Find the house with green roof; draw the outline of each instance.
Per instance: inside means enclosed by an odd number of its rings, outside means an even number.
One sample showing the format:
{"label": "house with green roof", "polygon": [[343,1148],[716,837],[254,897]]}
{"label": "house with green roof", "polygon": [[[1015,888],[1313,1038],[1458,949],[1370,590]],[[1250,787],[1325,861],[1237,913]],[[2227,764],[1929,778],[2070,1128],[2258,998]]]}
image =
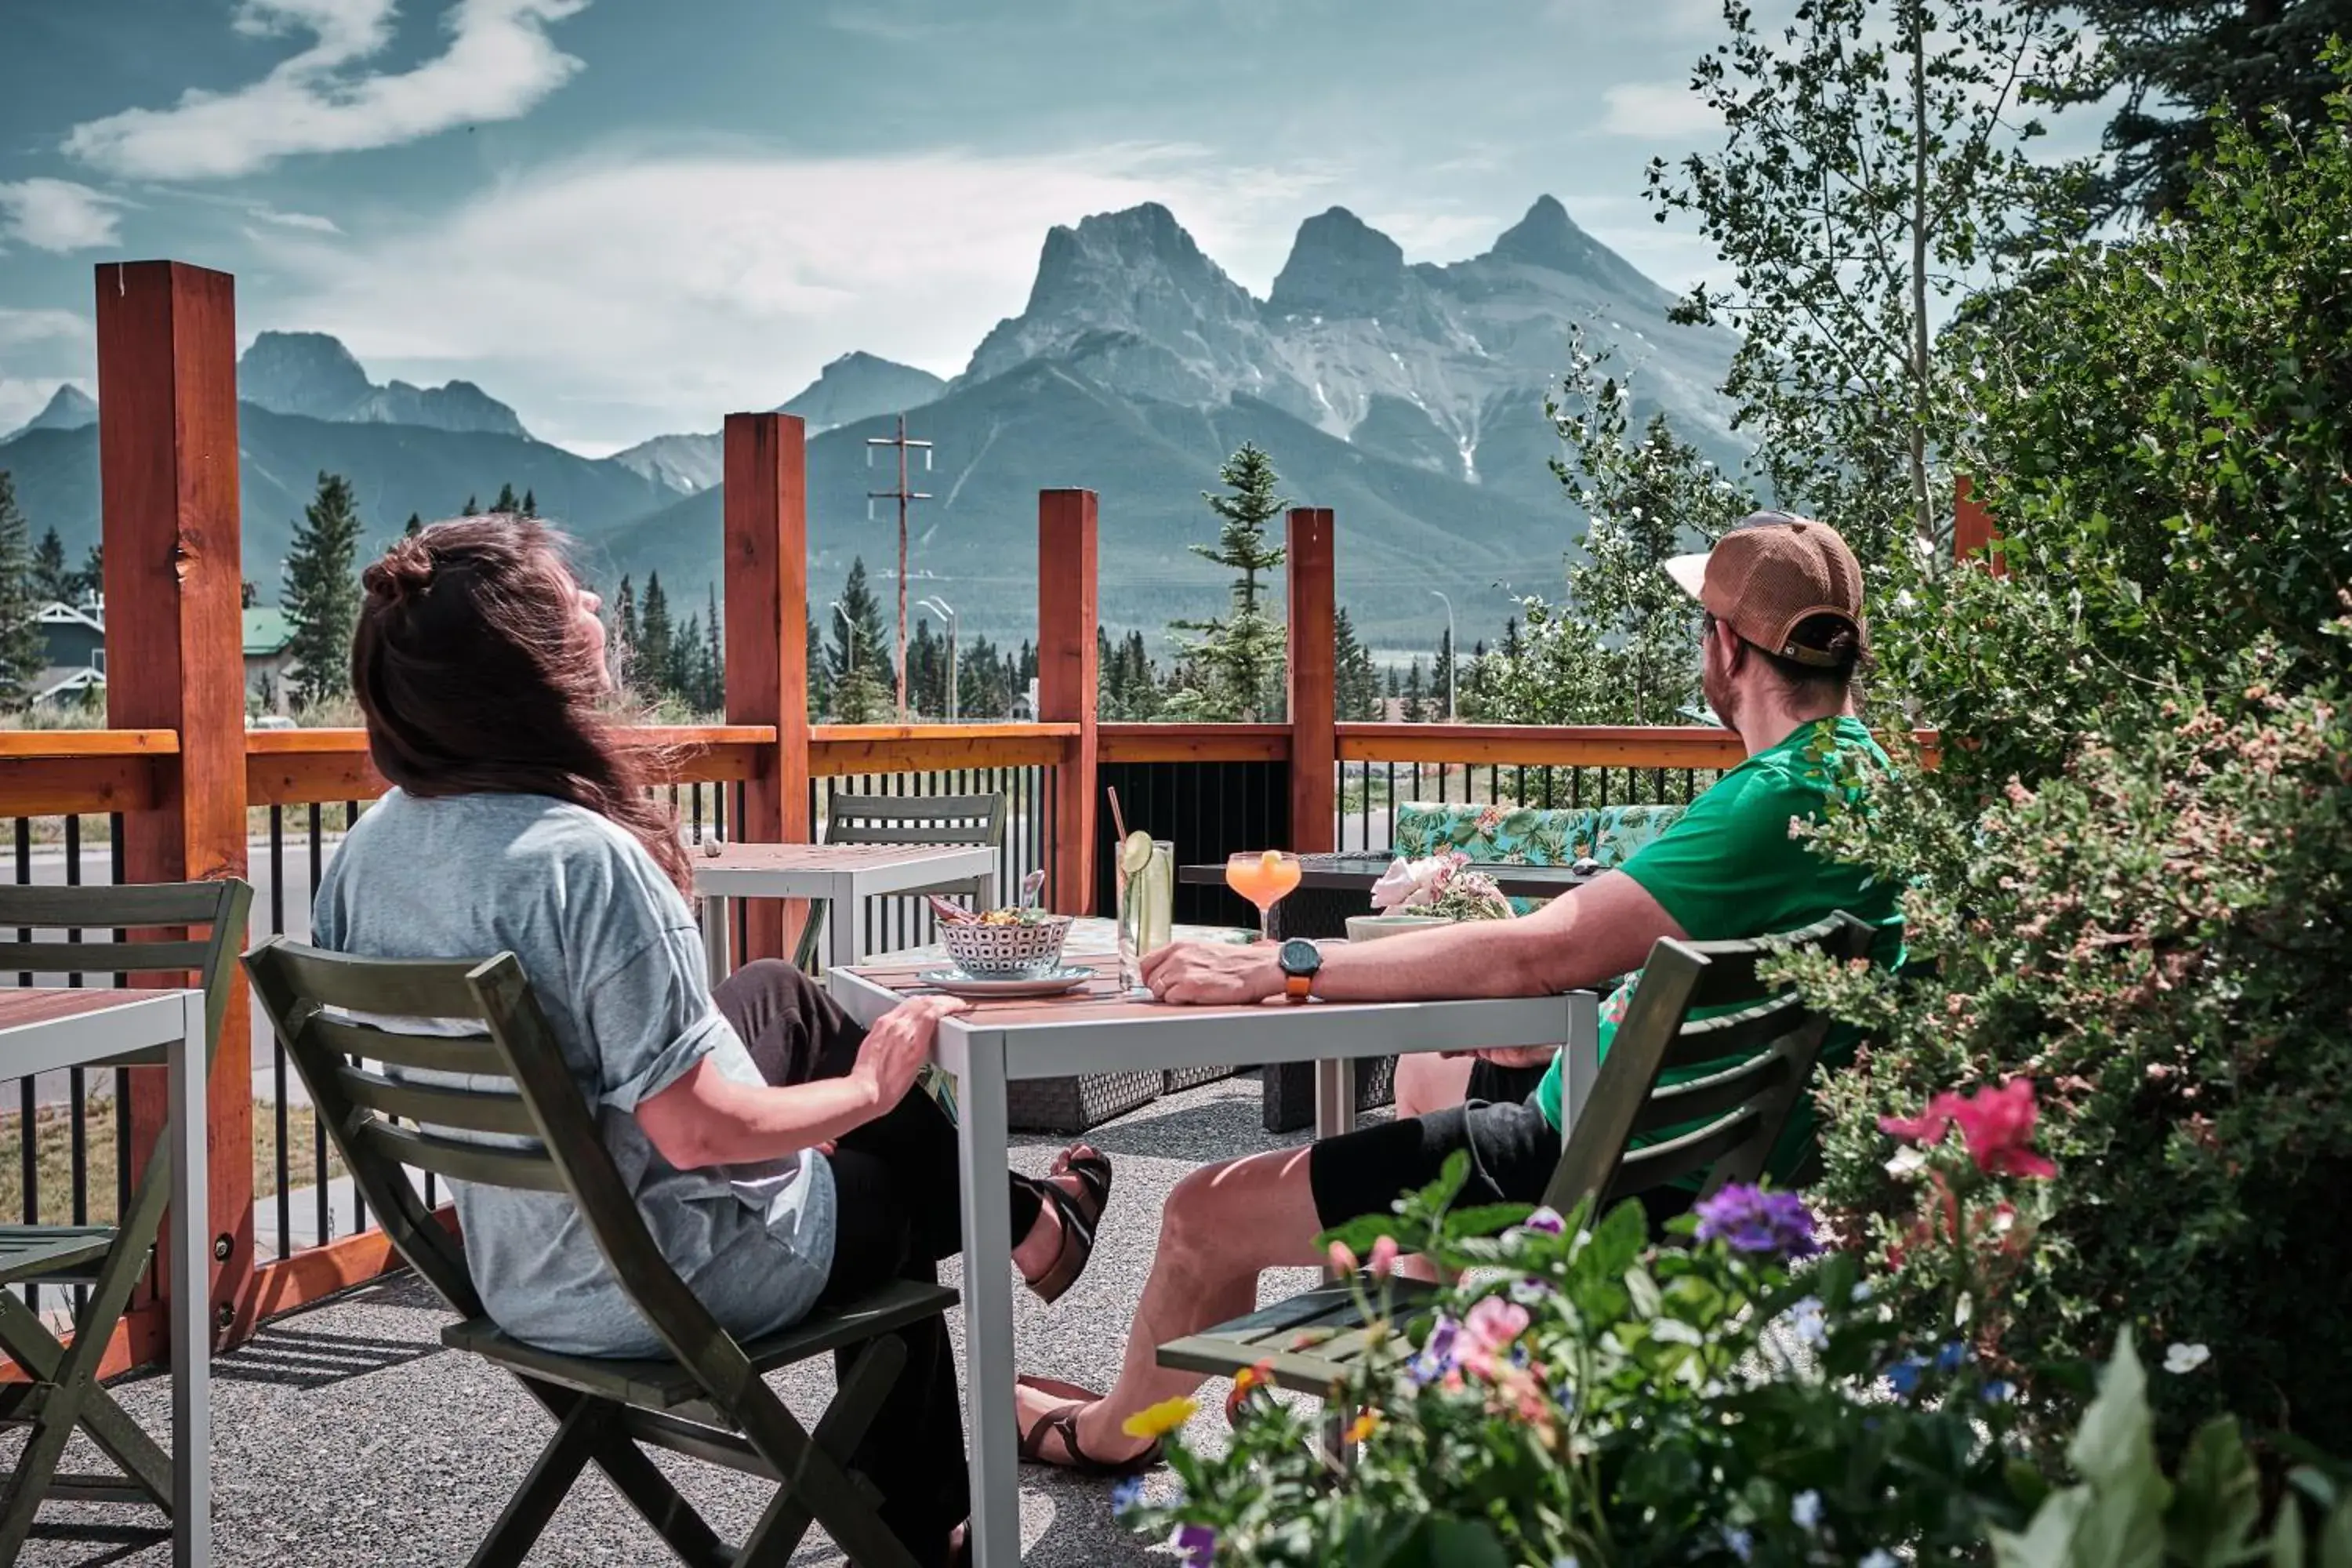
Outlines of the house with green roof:
{"label": "house with green roof", "polygon": [[257,702],[261,712],[283,715],[289,711],[289,688],[297,670],[289,652],[293,629],[285,611],[273,606],[249,605],[243,609],[243,657],[248,703]]}

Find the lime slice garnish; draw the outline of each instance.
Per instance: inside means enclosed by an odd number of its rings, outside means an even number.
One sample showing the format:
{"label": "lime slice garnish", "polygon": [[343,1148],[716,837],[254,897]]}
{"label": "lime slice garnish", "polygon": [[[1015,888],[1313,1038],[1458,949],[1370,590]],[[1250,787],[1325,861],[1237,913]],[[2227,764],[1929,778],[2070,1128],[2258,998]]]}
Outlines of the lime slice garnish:
{"label": "lime slice garnish", "polygon": [[1120,867],[1126,874],[1134,875],[1142,871],[1150,865],[1154,852],[1154,843],[1148,832],[1138,830],[1128,835],[1122,844],[1120,853]]}

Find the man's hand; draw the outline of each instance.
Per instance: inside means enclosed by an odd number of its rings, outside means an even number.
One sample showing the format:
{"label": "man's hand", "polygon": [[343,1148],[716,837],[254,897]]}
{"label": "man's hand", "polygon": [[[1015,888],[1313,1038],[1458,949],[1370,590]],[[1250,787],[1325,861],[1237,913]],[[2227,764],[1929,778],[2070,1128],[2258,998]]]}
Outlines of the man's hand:
{"label": "man's hand", "polygon": [[873,1094],[877,1113],[896,1106],[914,1084],[919,1071],[929,1058],[939,1020],[967,1010],[964,1002],[945,995],[910,998],[878,1019],[867,1033],[849,1077]]}
{"label": "man's hand", "polygon": [[1182,943],[1157,950],[1142,958],[1142,978],[1158,1001],[1184,1005],[1252,1005],[1281,994],[1285,988],[1276,944]]}

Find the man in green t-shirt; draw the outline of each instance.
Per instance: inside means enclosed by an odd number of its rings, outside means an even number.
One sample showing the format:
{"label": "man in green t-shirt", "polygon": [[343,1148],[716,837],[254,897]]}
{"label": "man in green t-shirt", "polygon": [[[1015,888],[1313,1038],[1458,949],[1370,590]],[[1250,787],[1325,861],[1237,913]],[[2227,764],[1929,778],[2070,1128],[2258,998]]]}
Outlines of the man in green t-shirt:
{"label": "man in green t-shirt", "polygon": [[[1702,688],[1716,714],[1741,737],[1748,755],[1662,834],[1621,866],[1520,920],[1409,932],[1368,947],[1183,945],[1147,956],[1144,975],[1158,998],[1176,1004],[1237,1005],[1284,997],[1358,1002],[1547,994],[1605,984],[1636,971],[1658,939],[1739,939],[1799,930],[1843,909],[1879,927],[1878,961],[1899,963],[1902,942],[1895,886],[1813,852],[1790,825],[1822,818],[1833,797],[1852,801],[1886,759],[1854,713],[1851,680],[1867,653],[1859,565],[1833,529],[1776,512],[1745,519],[1707,554],[1677,558],[1666,570],[1703,607]],[[1119,1466],[1146,1447],[1119,1429],[1128,1415],[1198,1384],[1194,1375],[1157,1366],[1156,1346],[1252,1310],[1262,1269],[1317,1263],[1313,1237],[1434,1180],[1450,1154],[1467,1150],[1473,1167],[1464,1203],[1538,1202],[1560,1154],[1560,1071],[1556,1054],[1541,1086],[1523,1101],[1478,1101],[1195,1172],[1172,1192],[1119,1381],[1104,1399],[1079,1398],[1066,1385],[1025,1381],[1022,1391],[1024,1454],[1048,1464]],[[1770,1163],[1785,1180],[1811,1148],[1810,1097]],[[1627,978],[1603,1005],[1600,1040],[1604,1055],[1634,982]],[[1821,1059],[1832,1068],[1852,1058],[1852,1037],[1832,1039]],[[1654,1218],[1688,1203],[1685,1193],[1653,1195]],[[1485,1053],[1509,1066],[1528,1066],[1525,1052]]]}

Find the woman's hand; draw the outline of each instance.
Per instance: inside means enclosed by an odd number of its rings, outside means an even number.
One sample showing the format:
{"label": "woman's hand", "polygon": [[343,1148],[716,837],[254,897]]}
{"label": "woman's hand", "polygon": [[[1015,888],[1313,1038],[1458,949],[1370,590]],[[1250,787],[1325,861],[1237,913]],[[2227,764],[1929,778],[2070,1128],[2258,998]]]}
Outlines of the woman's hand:
{"label": "woman's hand", "polygon": [[930,1056],[939,1020],[967,1010],[963,1001],[945,996],[922,996],[909,999],[879,1018],[869,1029],[849,1077],[873,1095],[877,1115],[895,1106],[914,1085],[918,1073]]}
{"label": "woman's hand", "polygon": [[1276,944],[1184,943],[1163,948],[1145,956],[1141,962],[1141,977],[1157,1000],[1177,1004],[1204,1005],[1255,1004],[1283,993],[1285,987]]}

